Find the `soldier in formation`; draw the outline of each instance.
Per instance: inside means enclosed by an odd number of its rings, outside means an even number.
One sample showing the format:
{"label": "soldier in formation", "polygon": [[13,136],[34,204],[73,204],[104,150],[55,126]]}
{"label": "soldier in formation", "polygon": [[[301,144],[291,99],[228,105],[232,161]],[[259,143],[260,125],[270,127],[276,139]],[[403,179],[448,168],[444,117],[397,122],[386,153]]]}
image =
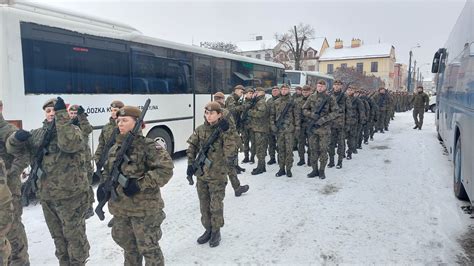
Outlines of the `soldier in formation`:
{"label": "soldier in formation", "polygon": [[342,90],[343,83],[339,80],[336,80],[333,85],[333,89],[332,98],[333,96],[338,107],[339,116],[332,122],[331,127],[331,138],[328,153],[329,151],[329,161],[328,168],[331,168],[335,166],[335,150],[337,146],[338,159],[336,168],[338,169],[342,168],[342,162],[345,155],[345,127],[346,104],[347,104],[346,100],[347,96],[345,94]]}
{"label": "soldier in formation", "polygon": [[[277,139],[275,132],[271,131],[268,136],[269,136],[268,141],[268,152],[270,159],[267,163],[268,165],[272,165],[276,163],[276,159]],[[275,101],[280,97],[280,88],[277,87],[279,86],[274,86],[271,92],[272,96],[266,102],[269,109],[269,113],[270,113],[274,106]]]}
{"label": "soldier in formation", "polygon": [[269,129],[269,113],[265,97],[265,91],[262,87],[257,87],[256,90],[255,100],[254,98],[255,103],[249,110],[250,124],[249,122],[250,131],[252,142],[252,150],[254,150],[257,158],[257,167],[252,170],[251,175],[257,175],[266,172],[265,161],[267,150],[268,137]]}
{"label": "soldier in formation", "polygon": [[310,155],[309,146],[306,152],[306,146],[308,146],[309,140],[310,135],[308,129],[308,125],[309,119],[303,115],[303,106],[306,102],[312,93],[312,89],[309,85],[305,85],[302,89],[302,97],[296,98],[295,103],[296,109],[294,111],[298,113],[294,116],[299,116],[300,120],[300,130],[298,135],[294,134],[297,138],[297,148],[299,157],[298,166],[303,166],[305,163],[305,153],[307,153],[308,160],[307,158],[308,165],[310,165]]}

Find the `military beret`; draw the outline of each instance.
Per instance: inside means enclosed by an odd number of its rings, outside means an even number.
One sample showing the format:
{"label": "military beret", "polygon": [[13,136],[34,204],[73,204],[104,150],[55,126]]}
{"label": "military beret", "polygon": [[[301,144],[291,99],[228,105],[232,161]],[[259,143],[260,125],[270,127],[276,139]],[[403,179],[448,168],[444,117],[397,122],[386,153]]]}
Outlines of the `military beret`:
{"label": "military beret", "polygon": [[253,88],[248,88],[245,90],[245,94],[246,93],[252,92],[253,94],[254,90]]}
{"label": "military beret", "polygon": [[341,80],[336,80],[335,79],[334,84],[337,84],[342,85],[343,84]]}
{"label": "military beret", "polygon": [[311,91],[312,90],[310,86],[308,85],[304,85],[302,89],[302,91]]}
{"label": "military beret", "polygon": [[272,89],[273,90],[279,90],[281,89],[277,86],[273,86]]}
{"label": "military beret", "polygon": [[257,86],[256,91],[265,92],[265,91],[262,87],[258,87]]}
{"label": "military beret", "polygon": [[326,81],[321,79],[319,80],[318,80],[317,84],[324,85],[326,85]]}
{"label": "military beret", "polygon": [[242,85],[238,85],[234,87],[234,91],[238,89],[245,91],[245,89]]}
{"label": "military beret", "polygon": [[117,111],[117,116],[129,116],[137,118],[140,116],[141,112],[139,108],[134,106],[125,106],[121,108],[120,108],[118,112]]}
{"label": "military beret", "polygon": [[124,107],[124,103],[123,102],[118,100],[114,100],[110,105],[110,107],[115,108],[120,108]]}
{"label": "military beret", "polygon": [[44,110],[48,107],[54,107],[54,104],[55,106],[57,99],[55,98],[53,98],[48,100],[43,104],[42,109]]}
{"label": "military beret", "polygon": [[215,111],[219,113],[222,111],[221,106],[218,102],[213,101],[206,104],[205,109],[205,110],[210,111]]}
{"label": "military beret", "polygon": [[79,107],[79,105],[73,104],[75,105],[70,105],[69,107],[69,111],[77,111]]}
{"label": "military beret", "polygon": [[218,92],[213,95],[215,99],[216,98],[223,98],[221,99],[225,98],[225,96],[222,92]]}

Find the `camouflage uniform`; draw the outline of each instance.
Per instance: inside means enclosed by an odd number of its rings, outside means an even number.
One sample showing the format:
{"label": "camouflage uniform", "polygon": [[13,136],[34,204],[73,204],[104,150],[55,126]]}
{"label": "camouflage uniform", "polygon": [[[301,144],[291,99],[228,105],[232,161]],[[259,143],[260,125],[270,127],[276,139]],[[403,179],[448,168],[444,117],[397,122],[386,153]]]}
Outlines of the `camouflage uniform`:
{"label": "camouflage uniform", "polygon": [[378,114],[378,107],[374,100],[371,98],[367,96],[363,96],[365,100],[369,103],[370,111],[367,121],[368,135],[364,135],[364,142],[367,142],[369,138],[373,139],[374,131],[375,133],[374,127],[377,120]]}
{"label": "camouflage uniform", "polygon": [[[307,177],[313,177],[318,175],[322,178],[326,177],[324,173],[328,158],[328,150],[331,132],[331,122],[339,116],[339,109],[334,98],[329,95],[325,92],[320,93],[316,92],[315,94],[311,95],[303,106],[303,115],[309,119],[309,134],[310,136],[309,143],[311,154],[311,164],[313,171]],[[318,167],[318,159],[320,163],[319,170]],[[318,116],[317,111],[320,111]]]}
{"label": "camouflage uniform", "polygon": [[426,93],[422,92],[420,93],[414,93],[414,95],[412,99],[412,103],[414,107],[413,112],[413,116],[416,127],[420,129],[422,128],[424,116],[425,109],[429,104],[429,97]]}
{"label": "camouflage uniform", "polygon": [[[88,195],[89,183],[86,172],[82,168],[84,164],[83,151],[83,134],[79,128],[71,123],[66,109],[56,111],[56,129],[47,148],[48,152],[43,158],[42,168],[45,176],[38,180],[38,193],[47,225],[56,247],[55,255],[59,260],[59,265],[84,265],[89,255],[89,244],[86,236],[85,219],[89,199]],[[11,135],[7,141],[7,148],[10,154],[21,155],[25,144],[31,157],[35,155],[49,123],[45,120],[42,127],[31,131],[32,137],[25,143],[20,142]]]}
{"label": "camouflage uniform", "polygon": [[[121,165],[121,173],[130,179],[135,179],[140,189],[137,193],[129,197],[124,194],[123,188],[120,184],[116,189],[118,197],[116,201],[109,200],[108,205],[110,213],[115,217],[112,229],[112,238],[124,251],[124,265],[142,265],[143,258],[145,258],[145,265],[164,265],[164,258],[158,242],[162,237],[161,224],[166,216],[163,211],[164,205],[159,188],[167,184],[173,174],[173,162],[166,149],[157,144],[153,140],[137,134],[134,139],[130,148],[127,153],[132,162]],[[104,177],[109,176],[122,143],[126,135],[119,134],[116,138],[116,143],[111,147],[108,159],[104,167]]]}
{"label": "camouflage uniform", "polygon": [[12,251],[9,261],[10,265],[29,265],[28,244],[24,226],[21,218],[23,211],[23,207],[21,201],[21,183],[20,176],[22,172],[28,165],[28,158],[24,156],[22,157],[15,157],[7,153],[6,146],[6,141],[8,137],[16,132],[17,128],[4,120],[0,112],[0,156],[4,163],[7,170],[7,184],[12,194],[13,214],[13,221],[12,226],[7,236],[11,246]]}
{"label": "camouflage uniform", "polygon": [[[258,163],[257,167],[253,173],[258,172],[266,172],[265,163],[265,159],[267,150],[269,127],[269,114],[264,95],[257,97],[257,101],[255,107],[249,110],[250,122],[250,126],[252,138],[255,142],[252,142],[252,147],[255,147],[255,152],[257,157]],[[256,171],[257,168],[259,171]]]}
{"label": "camouflage uniform", "polygon": [[[246,111],[247,113],[247,118],[245,119],[241,118],[241,121],[242,125],[241,130],[243,145],[244,154],[245,158],[243,162],[248,162],[249,160],[249,151],[250,153],[250,159],[253,163],[256,151],[255,149],[256,147],[255,140],[253,139],[254,135],[251,132],[251,124],[249,112],[250,112],[249,107],[250,109],[251,100],[249,99],[245,99],[244,104],[244,111],[242,112],[242,116]],[[252,145],[250,149],[250,144]]]}
{"label": "camouflage uniform", "polygon": [[350,160],[352,153],[356,152],[356,144],[357,134],[359,126],[359,123],[365,123],[366,118],[364,109],[363,105],[361,101],[358,97],[348,95],[346,101],[346,135],[348,147],[347,153]]}
{"label": "camouflage uniform", "polygon": [[364,122],[359,124],[359,129],[357,138],[356,145],[358,149],[362,149],[362,142],[363,142],[365,136],[368,140],[369,129],[367,125],[367,120],[369,119],[370,115],[370,105],[363,96],[362,96],[357,97],[359,98],[362,104],[364,111],[364,115],[366,118]]}
{"label": "camouflage uniform", "polygon": [[10,244],[7,238],[7,234],[12,226],[13,218],[13,214],[12,195],[7,185],[7,174],[4,163],[0,159],[0,266],[5,266],[9,265],[9,258],[11,254],[11,249]]}
{"label": "camouflage uniform", "polygon": [[[295,136],[299,135],[300,131],[300,113],[295,105],[294,101],[290,95],[281,95],[273,104],[270,110],[270,121],[272,132],[276,133],[278,150],[278,163],[281,171],[285,172],[285,167],[288,176],[291,177],[291,169],[293,165],[293,143]],[[277,122],[280,118],[282,122],[280,128],[277,128]],[[288,106],[286,114],[283,114],[284,109]],[[284,115],[284,117],[280,116]]]}
{"label": "camouflage uniform", "polygon": [[[268,137],[268,153],[270,157],[270,161],[275,161],[275,157],[277,146],[277,137],[274,132],[269,132]],[[274,105],[275,101],[281,96],[274,97],[276,96],[272,96],[272,97],[268,99],[266,103],[268,108],[269,108],[269,112],[270,114],[273,107],[274,109]]]}
{"label": "camouflage uniform", "polygon": [[337,93],[335,92],[332,96],[338,106],[339,110],[339,117],[334,120],[331,126],[331,137],[329,149],[328,151],[330,159],[330,167],[334,166],[334,160],[336,145],[337,147],[338,161],[338,165],[342,165],[342,161],[345,156],[345,123],[346,101],[346,95],[341,91]]}
{"label": "camouflage uniform", "polygon": [[380,131],[382,133],[384,132],[386,120],[387,120],[388,112],[388,107],[389,101],[388,96],[385,92],[385,94],[380,93],[376,93],[373,97],[374,100],[377,104],[379,112],[376,125],[376,131]]}
{"label": "camouflage uniform", "polygon": [[117,127],[116,121],[114,118],[110,117],[108,123],[103,127],[99,137],[99,141],[98,145],[94,154],[94,161],[97,163],[99,160],[102,153],[104,147],[110,139],[112,137],[114,129]]}
{"label": "camouflage uniform", "polygon": [[[224,215],[223,217],[224,205],[225,189],[227,182],[227,162],[233,155],[235,151],[235,142],[233,133],[228,130],[221,133],[208,152],[207,157],[212,163],[210,167],[204,164],[202,176],[197,176],[197,190],[200,203],[201,222],[206,231],[218,232],[224,225]],[[211,125],[206,120],[203,124],[196,128],[194,133],[188,139],[189,146],[187,150],[188,166],[193,163],[200,149],[217,127],[217,124]]]}
{"label": "camouflage uniform", "polygon": [[[304,157],[306,146],[309,140],[309,135],[307,130],[308,124],[308,120],[303,114],[303,110],[302,108],[309,96],[307,97],[302,97],[296,98],[299,100],[296,100],[295,105],[296,105],[295,112],[298,112],[298,116],[300,117],[300,130],[298,136],[297,134],[298,143],[297,145],[298,149],[298,153],[300,161],[299,161],[298,165],[303,165],[305,161],[305,157]],[[308,166],[310,161],[309,150],[308,151]]]}

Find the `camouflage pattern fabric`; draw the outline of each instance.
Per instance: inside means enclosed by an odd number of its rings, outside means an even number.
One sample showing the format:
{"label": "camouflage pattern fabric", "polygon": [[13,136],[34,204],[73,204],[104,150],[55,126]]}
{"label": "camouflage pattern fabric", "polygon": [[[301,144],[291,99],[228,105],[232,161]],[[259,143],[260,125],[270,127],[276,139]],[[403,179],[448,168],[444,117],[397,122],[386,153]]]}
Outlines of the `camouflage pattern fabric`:
{"label": "camouflage pattern fabric", "polygon": [[344,126],[345,128],[346,106],[346,100],[347,96],[341,91],[339,92],[334,92],[332,96],[338,106],[339,110],[339,117],[334,120],[331,127],[331,132],[330,143],[328,152],[330,157],[334,157],[336,152],[336,146],[337,148],[337,153],[340,158],[343,158],[345,155],[345,131]]}
{"label": "camouflage pattern fabric", "polygon": [[3,160],[0,160],[0,266],[4,266],[8,265],[8,258],[10,257],[11,251],[10,243],[7,239],[7,234],[10,229],[12,225],[13,217],[12,195],[7,185],[7,174]]}
{"label": "camouflage pattern fabric", "polygon": [[[268,153],[271,159],[275,159],[276,152],[277,148],[277,137],[275,133],[273,132],[269,132],[268,137]],[[274,102],[280,97],[278,96],[273,96],[269,99],[268,99],[266,103],[269,111],[270,114],[273,107],[274,109]]]}
{"label": "camouflage pattern fabric", "polygon": [[[306,147],[308,143],[309,137],[307,130],[308,124],[308,119],[304,117],[302,108],[306,101],[309,97],[299,97],[297,101],[296,102],[296,108],[295,112],[299,112],[300,122],[300,128],[301,128],[298,136],[296,136],[298,140],[297,141],[297,145],[298,153],[300,160],[304,160],[304,155],[306,151]],[[309,156],[309,152],[308,150],[308,154]]]}
{"label": "camouflage pattern fabric", "polygon": [[250,120],[251,138],[256,142],[252,142],[252,147],[255,147],[255,153],[257,157],[259,166],[264,167],[265,163],[265,158],[267,153],[268,137],[268,133],[270,132],[269,125],[269,112],[266,103],[264,95],[257,97],[257,102],[253,109],[252,107],[249,111]]}
{"label": "camouflage pattern fabric", "polygon": [[97,163],[99,160],[102,153],[104,147],[107,143],[111,137],[115,128],[117,127],[116,121],[111,116],[108,123],[103,127],[99,137],[99,142],[94,155],[94,161]]}

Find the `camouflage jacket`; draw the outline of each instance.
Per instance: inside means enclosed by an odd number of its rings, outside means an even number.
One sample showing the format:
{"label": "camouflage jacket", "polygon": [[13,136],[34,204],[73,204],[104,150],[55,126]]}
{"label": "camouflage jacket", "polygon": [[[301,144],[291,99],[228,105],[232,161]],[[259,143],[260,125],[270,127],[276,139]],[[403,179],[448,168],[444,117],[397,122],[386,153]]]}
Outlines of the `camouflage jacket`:
{"label": "camouflage jacket", "polygon": [[346,105],[346,125],[350,125],[351,126],[355,125],[359,123],[361,124],[365,124],[366,122],[365,107],[361,100],[357,97],[353,96],[348,96],[346,100],[347,104]]}
{"label": "camouflage jacket", "polygon": [[[367,102],[369,110],[367,117],[367,122],[374,122],[378,114],[378,107],[374,100],[371,98],[366,96],[362,96],[361,99]],[[366,107],[367,109],[367,106]]]}
{"label": "camouflage jacket", "polygon": [[267,100],[266,99],[266,103],[268,110],[269,114],[270,114],[272,109],[274,106],[275,101],[281,97],[279,96],[276,97],[272,96]]}
{"label": "camouflage jacket", "polygon": [[[83,134],[79,127],[72,124],[66,110],[61,110],[56,112],[56,129],[53,135],[52,139],[47,147],[48,153],[43,157],[42,168],[44,175],[38,182],[38,195],[43,200],[54,200],[70,198],[87,191],[89,184],[87,174],[84,168],[83,143]],[[20,142],[15,139],[13,135],[8,138],[7,143],[7,149],[9,153],[16,155],[26,151],[33,161],[45,133],[50,124],[44,120],[42,128],[36,129],[31,131],[32,137],[24,143]]]}
{"label": "camouflage jacket", "polygon": [[300,120],[300,126],[303,130],[304,129],[307,127],[308,123],[309,120],[303,114],[303,106],[306,102],[309,97],[309,96],[307,97],[300,97],[295,100],[295,112],[297,112],[299,116]]}
{"label": "camouflage jacket", "polygon": [[[274,101],[270,110],[270,122],[272,130],[278,133],[293,133],[301,129],[301,122],[300,113],[294,99],[290,95],[281,96]],[[281,128],[278,129],[276,124],[279,119],[282,119]],[[287,105],[289,106],[288,111],[284,115],[283,112]],[[284,117],[280,116],[285,115]]]}
{"label": "camouflage jacket", "polygon": [[333,92],[332,96],[338,106],[340,115],[335,119],[334,120],[332,124],[332,128],[344,128],[345,124],[346,101],[347,96],[341,91],[337,93]]}
{"label": "camouflage jacket", "polygon": [[24,169],[28,166],[29,158],[23,154],[24,155],[18,156],[14,156],[8,153],[7,152],[6,142],[9,136],[13,135],[17,130],[17,128],[11,124],[5,121],[3,117],[0,112],[0,157],[3,161],[5,165],[7,172],[7,180],[8,186],[12,194],[16,196],[21,196],[21,178],[20,176]]}
{"label": "camouflage jacket", "polygon": [[86,115],[84,114],[80,114],[82,115],[78,115],[79,127],[81,130],[83,134],[83,147],[84,145],[83,152],[84,168],[86,169],[88,177],[91,178],[94,170],[92,162],[92,154],[89,143],[89,135],[92,133],[93,129],[92,125],[89,122]]}
{"label": "camouflage jacket", "polygon": [[[197,176],[198,179],[208,182],[227,182],[227,169],[228,161],[234,156],[235,148],[235,142],[232,131],[230,129],[220,133],[218,138],[211,146],[207,155],[207,158],[212,162],[210,166],[204,164],[203,171],[203,176]],[[217,126],[215,125],[211,125],[206,120],[203,124],[196,128],[194,133],[189,138],[187,142],[189,146],[186,152],[188,160],[188,165],[191,165],[194,161],[201,147],[205,144],[212,133],[213,133]]]}
{"label": "camouflage jacket", "polygon": [[234,116],[234,120],[236,124],[236,126],[240,126],[240,119],[242,112],[245,108],[245,107],[241,101],[240,103],[240,98],[237,94],[233,93],[225,99],[225,108],[229,110],[232,115]]}
{"label": "camouflage jacket", "polygon": [[[111,214],[119,216],[136,216],[140,217],[151,214],[155,214],[165,207],[161,195],[160,188],[167,184],[173,175],[174,164],[168,152],[161,146],[152,140],[140,135],[136,135],[133,140],[130,148],[127,154],[130,159],[129,164],[125,163],[121,165],[121,173],[125,176],[131,179],[136,178],[141,191],[131,197],[126,196],[123,192],[123,187],[119,184],[116,189],[118,197],[116,201],[109,200],[108,205]],[[119,134],[116,138],[116,143],[110,148],[108,159],[104,167],[104,177],[109,178],[111,172],[118,153],[124,140],[126,135]]]}
{"label": "camouflage jacket", "polygon": [[266,104],[265,96],[258,96],[256,105],[251,109],[249,111],[250,123],[250,127],[253,131],[258,132],[268,133],[269,131],[269,115],[268,108]]}
{"label": "camouflage jacket", "polygon": [[422,92],[423,93],[415,93],[413,94],[412,103],[414,108],[424,108],[428,107],[429,103],[429,97],[426,93]]}
{"label": "camouflage jacket", "polygon": [[11,226],[13,219],[12,195],[7,185],[7,175],[6,171],[5,166],[2,160],[0,158],[0,241],[5,241],[5,238]]}
{"label": "camouflage jacket", "polygon": [[[316,93],[311,95],[303,106],[303,115],[308,118],[311,124],[315,124],[320,127],[314,133],[321,133],[330,131],[331,126],[331,122],[339,116],[339,109],[336,103],[334,98],[324,92],[325,93]],[[316,113],[321,109],[319,115]]]}
{"label": "camouflage jacket", "polygon": [[379,93],[376,93],[373,97],[374,101],[377,103],[379,111],[387,111],[389,108],[389,100],[390,102],[389,96],[387,93],[383,94]]}
{"label": "camouflage jacket", "polygon": [[223,112],[222,110],[223,117],[229,122],[229,130],[232,135],[234,139],[235,145],[235,151],[234,156],[237,155],[238,149],[242,143],[241,144],[241,139],[236,127],[236,124],[233,116],[230,111],[225,108],[222,108]]}
{"label": "camouflage jacket", "polygon": [[99,160],[102,153],[102,151],[104,147],[110,139],[112,135],[114,130],[117,126],[115,119],[114,120],[111,116],[109,119],[109,123],[108,123],[103,127],[99,137],[99,142],[94,155],[94,161],[97,163]]}

